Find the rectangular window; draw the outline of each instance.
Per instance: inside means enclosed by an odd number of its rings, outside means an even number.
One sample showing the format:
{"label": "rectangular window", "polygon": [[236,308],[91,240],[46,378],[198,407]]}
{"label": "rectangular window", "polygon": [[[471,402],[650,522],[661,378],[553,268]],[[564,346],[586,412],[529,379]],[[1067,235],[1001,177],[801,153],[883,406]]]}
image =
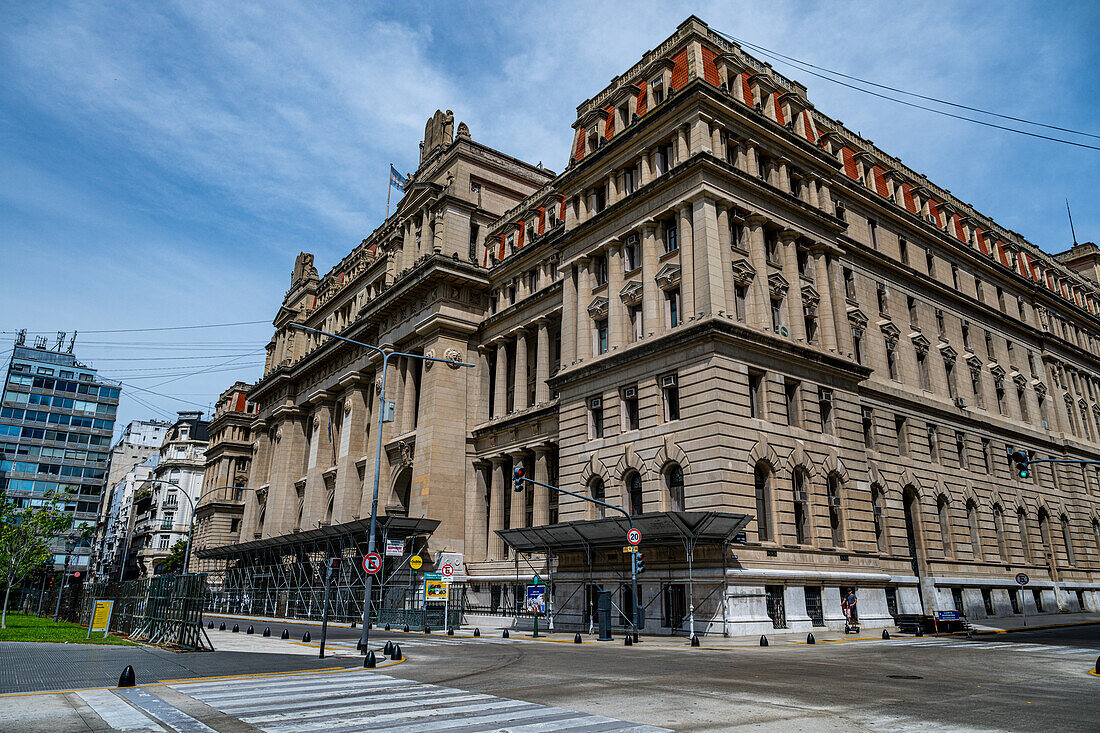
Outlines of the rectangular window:
{"label": "rectangular window", "polygon": [[927,249],[926,252],[926,265],[928,274],[930,278],[934,278],[936,270],[935,258],[931,249]]}
{"label": "rectangular window", "polygon": [[961,328],[962,333],[963,345],[966,350],[971,350],[970,337],[970,325],[968,321],[963,321]]}
{"label": "rectangular window", "polygon": [[966,448],[965,434],[960,431],[955,431],[956,453],[960,468],[965,470],[969,470],[969,460]]}
{"label": "rectangular window", "polygon": [[637,386],[631,386],[623,389],[621,393],[622,407],[622,431],[638,430],[639,426],[639,407],[637,390]]}
{"label": "rectangular window", "polygon": [[738,322],[745,323],[747,316],[747,296],[748,290],[747,286],[740,284],[735,284],[735,317]]}
{"label": "rectangular window", "polygon": [[935,311],[935,315],[938,335],[942,338],[945,338],[946,333],[945,324],[944,313],[942,309],[937,308]]}
{"label": "rectangular window", "polygon": [[596,347],[597,355],[605,354],[608,350],[608,324],[607,320],[600,320],[595,323],[596,337]]}
{"label": "rectangular window", "polygon": [[638,256],[638,237],[635,233],[626,238],[623,250],[624,268],[625,272],[630,272],[636,269],[641,265]]}
{"label": "rectangular window", "polygon": [[844,267],[843,270],[843,278],[846,298],[850,300],[855,300],[856,295],[853,271],[849,268]]}
{"label": "rectangular window", "polygon": [[662,401],[663,413],[665,422],[669,422],[680,419],[680,406],[678,386],[678,380],[676,375],[667,375],[660,378],[660,382],[662,391]]}
{"label": "rectangular window", "polygon": [[975,280],[975,285],[976,299],[980,302],[984,303],[984,285],[982,281],[976,277]]}
{"label": "rectangular window", "polygon": [[959,289],[959,269],[957,265],[952,264],[951,269],[953,287],[957,292]]}
{"label": "rectangular window", "polygon": [[608,278],[608,261],[606,255],[601,254],[592,257],[592,271],[596,286],[599,287],[607,284]]}
{"label": "rectangular window", "polygon": [[899,254],[901,262],[906,265],[909,265],[909,259],[908,244],[906,238],[899,238]]}
{"label": "rectangular window", "polygon": [[911,296],[907,296],[907,307],[910,323],[913,328],[919,328],[919,316],[916,299]]}
{"label": "rectangular window", "polygon": [[897,438],[899,456],[909,456],[909,443],[907,417],[899,415],[895,415],[895,427]]}
{"label": "rectangular window", "polygon": [[895,381],[900,381],[899,375],[897,349],[896,350],[897,342],[886,338],[885,343],[885,348],[889,378]]}
{"label": "rectangular window", "polygon": [[797,380],[785,379],[784,384],[785,401],[787,417],[787,424],[791,427],[802,427],[801,412],[800,390],[801,384]]}
{"label": "rectangular window", "polygon": [[870,242],[873,249],[878,250],[879,246],[877,232],[877,222],[871,219],[868,219],[868,225]]}
{"label": "rectangular window", "polygon": [[679,301],[680,295],[679,288],[671,290],[665,291],[666,315],[667,323],[669,328],[673,328],[680,325]]}
{"label": "rectangular window", "polygon": [[861,408],[862,423],[862,427],[864,443],[866,449],[875,449],[876,445],[874,427],[873,413],[872,408],[868,407]]}
{"label": "rectangular window", "polygon": [[764,373],[758,372],[749,372],[748,378],[749,406],[750,418],[766,419],[765,394],[765,377]]}
{"label": "rectangular window", "polygon": [[589,434],[591,438],[604,438],[604,414],[602,402],[602,398],[597,397],[589,399]]}
{"label": "rectangular window", "polygon": [[1026,390],[1022,387],[1017,387],[1017,395],[1020,408],[1021,418],[1024,422],[1030,422],[1030,418]]}
{"label": "rectangular window", "polygon": [[931,391],[930,381],[927,362],[927,352],[919,350],[916,353],[916,358],[919,380],[921,389],[927,391]]}
{"label": "rectangular window", "polygon": [[641,304],[627,307],[627,312],[631,327],[631,331],[632,341],[640,341],[643,337],[643,324],[642,309]]}
{"label": "rectangular window", "polygon": [[877,294],[877,303],[880,314],[884,315],[888,315],[889,311],[888,289],[884,283],[878,283],[876,292]]}
{"label": "rectangular window", "polygon": [[972,392],[975,404],[979,408],[984,408],[984,396],[981,381],[981,373],[979,369],[970,369]]}
{"label": "rectangular window", "polygon": [[766,259],[768,263],[776,266],[780,265],[779,256],[779,235],[778,231],[771,229],[764,229],[765,245],[765,249]]}
{"label": "rectangular window", "polygon": [[666,254],[676,251],[678,248],[678,234],[676,222],[674,218],[670,223],[666,223],[664,227],[664,249]]}
{"label": "rectangular window", "polygon": [[632,194],[636,189],[636,167],[631,167],[623,170],[623,186],[624,194],[627,195]]}
{"label": "rectangular window", "polygon": [[937,427],[930,423],[927,428],[927,439],[929,456],[931,461],[939,462],[940,459]]}
{"label": "rectangular window", "polygon": [[821,432],[827,434],[834,434],[833,413],[833,390],[825,387],[819,387],[818,394],[820,425]]}
{"label": "rectangular window", "polygon": [[951,359],[945,358],[944,361],[946,381],[947,381],[948,393],[949,398],[953,399],[957,398],[957,388],[955,374],[955,362]]}
{"label": "rectangular window", "polygon": [[998,286],[996,290],[997,295],[998,307],[1003,313],[1006,309],[1005,305],[1005,301],[1004,292],[1002,288]]}

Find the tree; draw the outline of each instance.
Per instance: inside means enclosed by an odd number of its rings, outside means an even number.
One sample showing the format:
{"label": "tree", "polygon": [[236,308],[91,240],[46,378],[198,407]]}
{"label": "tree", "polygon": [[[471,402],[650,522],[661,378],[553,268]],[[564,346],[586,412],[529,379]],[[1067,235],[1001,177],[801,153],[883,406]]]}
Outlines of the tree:
{"label": "tree", "polygon": [[72,526],[72,518],[57,506],[66,498],[55,491],[48,492],[43,498],[42,506],[29,507],[17,507],[4,491],[0,491],[0,577],[6,585],[0,622],[0,629],[6,628],[6,616],[12,587],[26,576],[30,571],[51,559],[51,543],[56,536],[69,530]]}
{"label": "tree", "polygon": [[156,565],[155,574],[160,575],[179,572],[183,565],[186,548],[186,539],[179,539],[171,548],[168,555]]}

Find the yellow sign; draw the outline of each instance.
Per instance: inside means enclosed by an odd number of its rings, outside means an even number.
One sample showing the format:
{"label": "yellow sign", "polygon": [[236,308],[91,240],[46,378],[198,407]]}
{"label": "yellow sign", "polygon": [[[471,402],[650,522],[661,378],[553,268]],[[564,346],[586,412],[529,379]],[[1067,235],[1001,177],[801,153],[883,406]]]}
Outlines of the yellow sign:
{"label": "yellow sign", "polygon": [[410,567],[414,570],[418,570],[422,567],[423,561],[419,555],[415,555],[410,558]]}
{"label": "yellow sign", "polygon": [[439,580],[425,580],[425,589],[424,600],[429,602],[432,601],[441,601],[446,602],[448,598],[449,584]]}
{"label": "yellow sign", "polygon": [[113,606],[113,601],[108,600],[106,601],[96,601],[89,631],[103,631],[105,634],[108,630]]}
{"label": "yellow sign", "polygon": [[623,553],[635,553],[639,552],[639,547],[631,545],[629,546],[623,546]]}

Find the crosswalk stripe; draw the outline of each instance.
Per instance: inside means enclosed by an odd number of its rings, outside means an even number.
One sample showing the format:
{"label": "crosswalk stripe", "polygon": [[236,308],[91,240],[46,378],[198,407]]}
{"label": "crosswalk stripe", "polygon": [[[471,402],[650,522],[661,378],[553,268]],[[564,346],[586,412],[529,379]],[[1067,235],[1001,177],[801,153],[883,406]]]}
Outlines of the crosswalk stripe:
{"label": "crosswalk stripe", "polygon": [[[501,714],[494,714],[429,722],[432,731],[448,730],[454,733],[463,733],[475,731],[496,730],[506,725],[509,732],[513,730],[513,721],[524,720],[531,724],[537,723],[554,724],[554,729],[571,731],[574,727],[571,721],[585,718],[584,714],[555,708],[538,708],[525,710],[516,710]],[[424,723],[408,726],[372,727],[372,733],[410,733],[425,730]],[[352,733],[349,729],[338,733]]]}
{"label": "crosswalk stripe", "polygon": [[402,708],[426,706],[441,707],[462,702],[466,703],[481,700],[492,700],[490,696],[473,693],[464,693],[459,690],[427,696],[419,696],[409,700],[403,696],[397,699],[377,700],[373,702],[354,702],[338,707],[330,700],[316,702],[308,708],[293,710],[280,709],[280,712],[272,712],[266,715],[250,715],[248,720],[259,722],[309,718],[315,720],[322,718],[329,718],[346,713],[360,713],[375,710],[394,710]]}
{"label": "crosswalk stripe", "polygon": [[[282,687],[294,685],[308,685],[330,678],[332,674],[341,675],[347,674],[352,675],[356,673],[343,671],[335,673],[320,673],[253,677],[234,679],[213,680],[208,682],[187,682],[175,683],[188,692],[199,691],[242,689],[250,688],[259,683],[264,683],[266,689],[276,689]],[[359,675],[364,678],[369,675]],[[369,677],[374,678],[374,674]]]}
{"label": "crosswalk stripe", "polygon": [[166,724],[177,733],[218,733],[211,728],[142,688],[134,687],[118,690],[117,694],[122,696],[154,718]]}
{"label": "crosswalk stripe", "polygon": [[164,733],[165,729],[140,711],[129,705],[126,701],[109,690],[90,690],[77,693],[111,729],[120,731],[150,733]]}
{"label": "crosswalk stripe", "polygon": [[[434,728],[440,716],[447,716],[449,720],[453,715],[468,712],[480,712],[515,707],[521,704],[516,701],[498,698],[494,700],[469,702],[451,707],[421,706],[407,710],[385,714],[351,715],[343,715],[337,723],[342,726],[350,724],[369,725],[373,729],[384,723],[415,719],[429,724]],[[310,720],[286,725],[262,725],[263,729],[271,733],[300,733],[311,731],[329,730],[333,725],[333,721],[316,721]],[[246,715],[243,720],[251,725],[255,721]]]}
{"label": "crosswalk stripe", "polygon": [[274,699],[258,700],[256,695],[239,697],[228,700],[202,700],[216,705],[233,714],[250,714],[283,709],[313,706],[318,700],[344,700],[358,693],[361,699],[368,697],[376,691],[388,695],[401,694],[405,691],[413,690],[414,684],[396,683],[383,686],[371,686],[347,691],[347,694],[341,694],[341,690],[322,690],[296,695],[282,695]]}
{"label": "crosswalk stripe", "polygon": [[[265,687],[264,694],[282,702],[297,698],[306,697],[341,689],[365,691],[377,689],[385,689],[408,684],[408,682],[395,680],[391,678],[366,679],[362,678],[339,685],[339,681],[329,680],[324,684],[280,687],[273,689]],[[242,699],[257,704],[257,697],[254,690],[240,688],[221,692],[202,692],[192,695],[205,700],[223,702],[230,704]]]}

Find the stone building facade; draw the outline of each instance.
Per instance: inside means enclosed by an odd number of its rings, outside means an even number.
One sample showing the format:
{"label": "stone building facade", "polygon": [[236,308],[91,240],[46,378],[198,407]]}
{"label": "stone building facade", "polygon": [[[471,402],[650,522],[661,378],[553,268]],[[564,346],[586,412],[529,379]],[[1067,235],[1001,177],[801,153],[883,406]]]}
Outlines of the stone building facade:
{"label": "stone building facade", "polygon": [[[695,554],[689,599],[685,551],[658,549],[642,579],[642,600],[657,632],[678,632],[691,605],[702,631],[735,633],[841,624],[840,592],[856,588],[864,625],[887,625],[895,614],[957,609],[976,617],[1100,608],[1100,472],[1073,464],[1041,464],[1029,480],[1017,479],[1006,457],[1010,447],[1048,457],[1100,459],[1100,293],[1093,270],[1072,268],[1004,228],[815,108],[803,88],[693,17],[578,110],[568,167],[557,175],[474,143],[464,124],[453,137],[447,113],[429,120],[420,162],[394,215],[322,277],[303,253],[278,314],[264,376],[248,394],[258,407],[241,541],[272,537],[369,516],[376,441],[382,441],[380,512],[440,520],[430,550],[463,554],[469,595],[487,604],[546,560],[513,556],[496,530],[602,519],[596,506],[546,490],[512,493],[509,476],[518,464],[533,478],[625,507],[632,513],[721,511],[754,518],[736,545]],[[621,592],[622,576],[562,554],[552,564],[558,625],[586,623],[584,584]],[[395,419],[375,430],[379,358],[369,350],[296,329],[293,323],[401,351],[475,362],[474,369],[391,359],[386,398],[396,402]],[[1019,571],[1032,577],[1023,590],[1012,581]]]}
{"label": "stone building facade", "polygon": [[251,424],[255,416],[255,406],[248,401],[247,394],[252,385],[244,382],[237,382],[219,396],[213,416],[208,425],[209,441],[204,454],[205,464],[201,494],[196,501],[191,572],[201,572],[209,568],[193,553],[204,548],[235,543],[239,541],[244,508],[244,493],[247,487],[252,454],[251,437]]}

